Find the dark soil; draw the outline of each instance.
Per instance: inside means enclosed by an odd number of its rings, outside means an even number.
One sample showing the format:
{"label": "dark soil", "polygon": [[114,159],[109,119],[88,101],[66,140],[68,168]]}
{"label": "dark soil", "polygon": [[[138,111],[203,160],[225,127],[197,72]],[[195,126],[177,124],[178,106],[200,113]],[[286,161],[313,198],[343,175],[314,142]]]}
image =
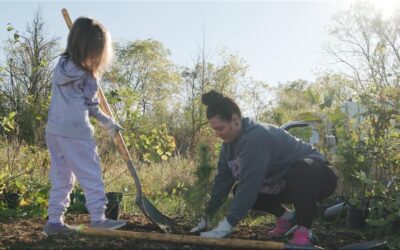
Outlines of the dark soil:
{"label": "dark soil", "polygon": [[[0,221],[0,249],[167,249],[186,249],[184,250],[195,249],[199,250],[218,249],[209,247],[182,245],[162,243],[153,241],[137,240],[127,238],[90,236],[81,234],[69,235],[70,236],[60,235],[47,237],[41,233],[45,220],[41,219],[21,219],[13,221]],[[321,223],[316,221],[313,226],[313,232],[315,232],[319,239],[318,245],[326,249],[336,249],[351,244],[363,241],[375,240],[373,236],[361,231],[347,229],[339,222]],[[266,231],[274,225],[258,226],[246,226],[243,223],[236,227],[234,233],[229,237],[251,240],[260,240],[267,241]],[[120,218],[125,220],[129,223],[121,230],[145,232],[162,232],[142,215],[125,215]],[[89,220],[87,215],[77,214],[68,214],[65,220],[67,224],[88,224]],[[182,229],[189,230],[187,227]],[[283,242],[288,239],[282,239]]]}

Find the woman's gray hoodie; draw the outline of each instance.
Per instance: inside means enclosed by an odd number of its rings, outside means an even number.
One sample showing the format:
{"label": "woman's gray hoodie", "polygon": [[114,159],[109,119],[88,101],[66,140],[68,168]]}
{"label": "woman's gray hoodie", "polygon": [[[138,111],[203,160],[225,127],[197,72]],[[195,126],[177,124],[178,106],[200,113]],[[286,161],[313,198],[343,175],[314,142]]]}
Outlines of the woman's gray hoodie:
{"label": "woman's gray hoodie", "polygon": [[219,208],[230,192],[235,182],[238,182],[238,186],[228,212],[227,218],[230,224],[234,226],[247,215],[248,211],[253,205],[260,193],[277,194],[285,185],[284,177],[293,162],[307,158],[311,158],[315,160],[325,161],[325,157],[309,144],[302,141],[290,135],[285,131],[273,125],[265,125],[257,123],[247,118],[242,118],[242,129],[239,136],[234,142],[228,143],[223,143],[218,163],[218,172],[215,178],[212,194],[207,207],[207,214],[211,215]]}
{"label": "woman's gray hoodie", "polygon": [[52,93],[46,129],[46,133],[62,136],[80,139],[93,139],[94,131],[89,119],[89,115],[95,117],[100,123],[104,124],[108,122],[111,118],[104,114],[99,108],[99,100],[97,96],[98,87],[97,82],[93,75],[77,66],[67,57],[62,56],[54,70],[52,81]]}

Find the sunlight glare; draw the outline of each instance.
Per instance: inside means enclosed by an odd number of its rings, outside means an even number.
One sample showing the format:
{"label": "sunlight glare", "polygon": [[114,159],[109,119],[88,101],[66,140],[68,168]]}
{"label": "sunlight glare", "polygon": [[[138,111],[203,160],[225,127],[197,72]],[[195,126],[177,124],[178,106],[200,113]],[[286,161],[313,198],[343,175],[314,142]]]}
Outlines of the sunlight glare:
{"label": "sunlight glare", "polygon": [[377,8],[382,10],[384,15],[389,16],[393,14],[395,10],[399,8],[400,5],[400,1],[398,0],[373,0],[372,2]]}

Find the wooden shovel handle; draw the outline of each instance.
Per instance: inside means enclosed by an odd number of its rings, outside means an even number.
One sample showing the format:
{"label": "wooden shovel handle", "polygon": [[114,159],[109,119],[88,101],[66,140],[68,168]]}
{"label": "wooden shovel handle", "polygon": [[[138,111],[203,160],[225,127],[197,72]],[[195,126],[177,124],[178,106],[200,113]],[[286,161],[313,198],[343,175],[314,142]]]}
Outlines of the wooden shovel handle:
{"label": "wooden shovel handle", "polygon": [[67,25],[69,30],[70,30],[73,24],[71,20],[67,10],[64,7],[62,10],[62,14]]}

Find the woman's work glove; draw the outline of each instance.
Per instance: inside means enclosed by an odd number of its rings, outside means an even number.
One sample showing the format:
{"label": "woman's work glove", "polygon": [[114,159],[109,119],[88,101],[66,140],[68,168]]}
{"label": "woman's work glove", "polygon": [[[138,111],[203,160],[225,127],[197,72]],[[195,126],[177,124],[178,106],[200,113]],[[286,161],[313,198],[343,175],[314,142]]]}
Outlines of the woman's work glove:
{"label": "woman's work glove", "polygon": [[111,118],[108,122],[103,125],[104,127],[107,131],[109,135],[113,138],[114,138],[116,133],[119,131],[123,131],[124,129],[116,122],[112,119]]}
{"label": "woman's work glove", "polygon": [[207,227],[208,223],[207,219],[204,217],[202,217],[199,223],[189,231],[192,233],[195,233],[201,231]]}
{"label": "woman's work glove", "polygon": [[219,222],[218,226],[212,230],[206,232],[200,233],[200,236],[204,237],[215,238],[223,238],[227,236],[232,233],[233,228],[227,220],[226,217],[220,222]]}

